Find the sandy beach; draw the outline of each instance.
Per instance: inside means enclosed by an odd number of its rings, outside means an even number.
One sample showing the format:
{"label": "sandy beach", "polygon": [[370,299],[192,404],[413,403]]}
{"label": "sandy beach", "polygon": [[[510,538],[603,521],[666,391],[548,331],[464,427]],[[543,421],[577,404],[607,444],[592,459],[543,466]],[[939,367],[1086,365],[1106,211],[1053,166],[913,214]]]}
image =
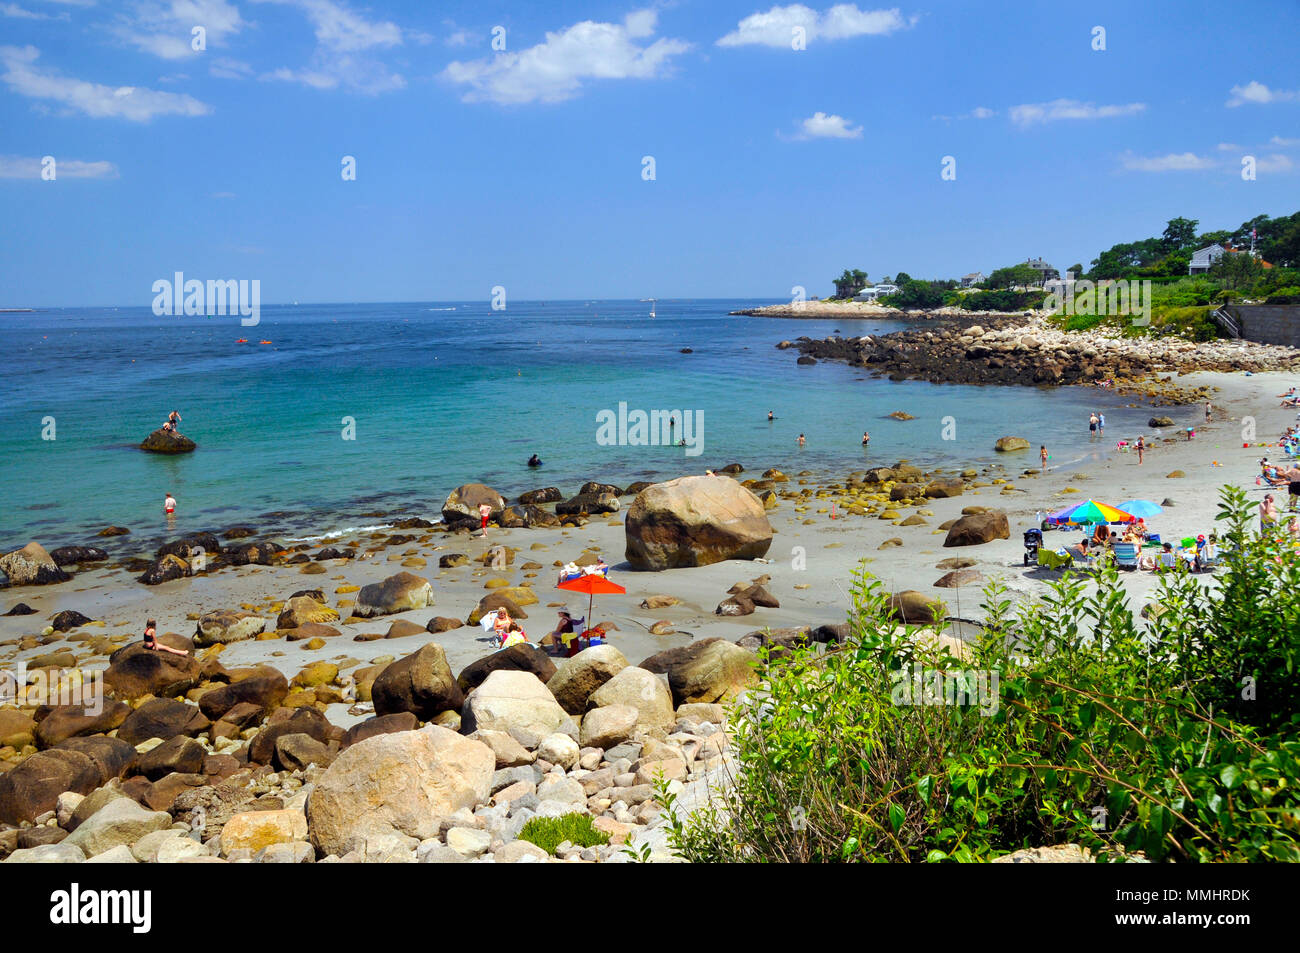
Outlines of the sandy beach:
{"label": "sandy beach", "polygon": [[[309,662],[332,659],[344,670],[406,656],[431,640],[444,646],[453,672],[494,650],[479,627],[358,642],[355,636],[385,632],[399,618],[423,625],[434,616],[468,617],[492,578],[533,587],[539,602],[526,608],[525,629],[534,641],[554,626],[557,606],[586,613],[585,599],[555,590],[557,560],[568,562],[587,550],[601,554],[628,594],[598,597],[593,620],[615,623],[612,641],[631,661],[711,635],[734,640],[756,629],[843,622],[854,569],[860,560],[892,590],[912,589],[946,600],[951,614],[978,618],[983,581],[952,590],[932,585],[945,573],[934,564],[952,555],[973,558],[982,576],[1028,598],[1041,593],[1052,574],[1022,564],[1022,532],[1035,524],[1036,515],[1090,497],[1111,503],[1134,498],[1172,502],[1148,524],[1167,539],[1210,532],[1218,506],[1218,488],[1227,482],[1247,489],[1255,500],[1256,461],[1270,450],[1242,444],[1243,418],[1253,417],[1259,443],[1271,442],[1297,415],[1273,397],[1295,382],[1289,373],[1185,375],[1184,383],[1217,387],[1214,421],[1205,426],[1201,405],[1161,410],[1175,420],[1174,428],[1143,433],[1150,448],[1141,467],[1135,454],[1112,452],[1098,463],[1038,472],[1038,441],[1031,421],[1006,421],[1006,434],[1028,439],[1032,449],[1005,454],[1005,464],[986,466],[962,495],[899,509],[902,517],[920,513],[925,525],[904,526],[872,516],[845,515],[842,475],[795,476],[779,486],[781,495],[812,489],[802,501],[785,498],[769,514],[776,534],[765,562],[729,561],[701,568],[634,573],[623,563],[624,535],[621,512],[572,529],[492,529],[489,539],[420,529],[415,541],[386,547],[357,560],[330,560],[321,571],[305,573],[301,565],[247,566],[145,587],[124,569],[90,569],[59,585],[6,588],[2,599],[6,610],[21,600],[36,610],[34,615],[0,617],[0,661],[9,662],[71,647],[85,670],[104,669],[107,656],[88,652],[81,642],[104,634],[118,643],[138,639],[146,617],[157,618],[159,631],[193,635],[197,617],[217,609],[255,609],[273,630],[280,605],[296,590],[321,588],[343,619],[321,649],[278,637],[232,643],[220,654],[224,666],[270,663],[291,678]],[[429,608],[349,623],[350,587],[381,581],[414,557],[428,565],[410,570],[432,582],[436,603]],[[942,524],[973,504],[1006,509],[1011,538],[971,547],[944,550]],[[781,608],[760,608],[748,617],[722,617],[713,612],[733,584],[766,574]],[[97,621],[67,634],[46,634],[36,646],[19,650],[20,639],[40,636],[52,614],[72,608]],[[1151,573],[1137,572],[1121,576],[1135,604],[1140,606],[1157,582]],[[498,543],[518,550],[512,566],[491,570],[474,561]],[[348,726],[363,717],[336,703],[325,713],[333,723]],[[640,609],[642,600],[654,594],[672,595],[682,602],[668,609]],[[439,570],[438,557],[450,553],[466,553],[470,565]],[[1098,450],[1140,435],[1109,432],[1097,438]],[[398,530],[328,541],[338,547],[357,537],[366,546]],[[743,460],[745,479],[763,473],[763,460]],[[651,635],[648,628],[659,619],[670,622],[675,634]],[[1054,547],[1079,534],[1051,531],[1046,542]],[[951,474],[968,464],[956,459],[944,470]],[[901,539],[902,545],[881,549],[887,539]],[[1189,442],[1183,434],[1189,425],[1197,431]],[[1212,574],[1197,577],[1212,586]]]}

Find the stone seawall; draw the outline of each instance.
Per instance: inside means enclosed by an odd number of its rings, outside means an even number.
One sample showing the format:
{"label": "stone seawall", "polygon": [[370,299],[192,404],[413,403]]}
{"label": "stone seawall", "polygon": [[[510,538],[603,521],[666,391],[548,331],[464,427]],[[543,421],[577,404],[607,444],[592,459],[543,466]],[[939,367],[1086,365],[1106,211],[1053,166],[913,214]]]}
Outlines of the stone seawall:
{"label": "stone seawall", "polygon": [[1239,305],[1228,309],[1238,320],[1244,339],[1256,342],[1294,347],[1300,347],[1300,305]]}

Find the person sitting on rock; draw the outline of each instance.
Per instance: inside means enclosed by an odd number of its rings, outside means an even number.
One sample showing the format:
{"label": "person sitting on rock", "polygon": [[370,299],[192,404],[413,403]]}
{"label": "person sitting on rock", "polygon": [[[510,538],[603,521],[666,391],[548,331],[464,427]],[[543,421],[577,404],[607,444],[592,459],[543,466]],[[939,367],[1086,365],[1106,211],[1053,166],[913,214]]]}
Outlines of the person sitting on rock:
{"label": "person sitting on rock", "polygon": [[146,625],[144,632],[144,644],[145,648],[153,651],[161,651],[180,656],[188,656],[189,653],[183,650],[179,650],[158,642],[156,638],[156,624],[154,619],[148,619]]}

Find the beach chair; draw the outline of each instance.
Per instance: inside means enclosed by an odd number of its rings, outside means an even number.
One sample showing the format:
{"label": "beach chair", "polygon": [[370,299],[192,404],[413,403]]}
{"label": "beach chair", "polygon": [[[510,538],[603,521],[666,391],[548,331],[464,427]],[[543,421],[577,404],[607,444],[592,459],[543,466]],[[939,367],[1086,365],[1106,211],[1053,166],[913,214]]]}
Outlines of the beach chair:
{"label": "beach chair", "polygon": [[1138,569],[1138,546],[1134,543],[1116,542],[1112,548],[1115,564],[1120,568],[1134,570]]}
{"label": "beach chair", "polygon": [[1072,566],[1073,560],[1069,554],[1063,554],[1045,548],[1038,550],[1038,565],[1056,571],[1067,569]]}

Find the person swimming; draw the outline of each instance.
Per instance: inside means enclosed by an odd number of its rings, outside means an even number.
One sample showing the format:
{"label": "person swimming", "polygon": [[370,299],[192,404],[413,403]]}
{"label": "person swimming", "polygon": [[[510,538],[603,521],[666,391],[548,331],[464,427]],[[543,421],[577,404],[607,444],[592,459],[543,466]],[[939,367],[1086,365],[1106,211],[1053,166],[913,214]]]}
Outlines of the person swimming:
{"label": "person swimming", "polygon": [[528,467],[538,467],[542,465],[542,461],[537,454],[533,454],[529,459],[527,463]]}

